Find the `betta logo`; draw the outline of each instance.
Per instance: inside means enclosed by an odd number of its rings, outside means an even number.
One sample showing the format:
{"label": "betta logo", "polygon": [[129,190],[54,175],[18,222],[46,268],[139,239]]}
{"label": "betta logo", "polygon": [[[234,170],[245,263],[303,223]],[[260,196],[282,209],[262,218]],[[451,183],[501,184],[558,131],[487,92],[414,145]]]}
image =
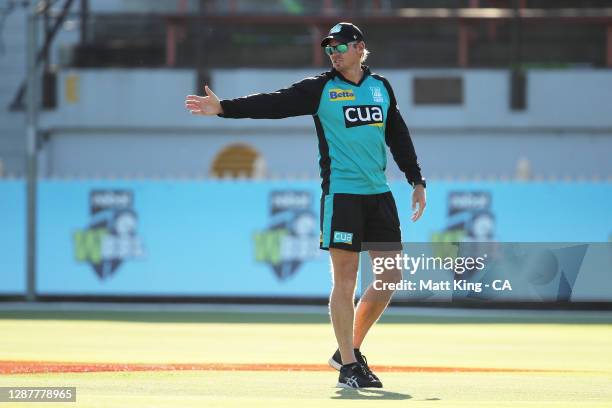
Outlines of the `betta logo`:
{"label": "betta logo", "polygon": [[336,89],[332,89],[329,91],[329,95],[330,101],[340,101],[355,100],[355,96],[353,91],[349,89],[350,90]]}
{"label": "betta logo", "polygon": [[133,208],[133,195],[131,191],[111,190],[95,190],[90,192],[90,221],[88,227],[74,232],[74,241],[75,257],[77,261],[89,263],[99,278],[103,280],[113,276],[124,261],[144,257],[143,245],[137,234],[137,215]]}
{"label": "betta logo", "polygon": [[255,260],[269,265],[278,279],[283,280],[293,276],[303,262],[314,259],[319,255],[318,228],[317,221],[312,206],[312,193],[304,191],[272,191],[269,198],[270,218],[269,226],[266,230],[255,232],[254,237],[254,244]]}
{"label": "betta logo", "polygon": [[366,125],[378,126],[382,126],[383,122],[383,117],[382,108],[377,105],[356,105],[354,106],[345,106],[343,107],[345,122],[345,127],[348,128]]}

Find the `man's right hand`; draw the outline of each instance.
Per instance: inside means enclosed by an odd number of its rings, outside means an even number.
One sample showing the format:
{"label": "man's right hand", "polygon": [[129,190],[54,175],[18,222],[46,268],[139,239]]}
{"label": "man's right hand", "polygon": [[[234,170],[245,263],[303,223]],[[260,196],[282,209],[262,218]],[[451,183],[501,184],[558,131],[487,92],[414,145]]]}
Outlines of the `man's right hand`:
{"label": "man's right hand", "polygon": [[205,89],[206,96],[202,97],[197,95],[188,95],[185,102],[185,106],[192,114],[210,116],[224,113],[219,100],[219,99],[206,84]]}

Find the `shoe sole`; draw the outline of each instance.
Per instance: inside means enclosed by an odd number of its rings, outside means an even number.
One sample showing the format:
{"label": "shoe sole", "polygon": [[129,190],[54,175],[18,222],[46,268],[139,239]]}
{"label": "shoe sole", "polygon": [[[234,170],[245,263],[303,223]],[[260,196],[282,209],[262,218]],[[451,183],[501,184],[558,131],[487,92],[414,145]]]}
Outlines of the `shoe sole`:
{"label": "shoe sole", "polygon": [[356,389],[369,389],[374,388],[379,389],[383,388],[381,384],[381,386],[377,386],[359,387],[352,387],[347,384],[339,382],[338,381],[336,388]]}
{"label": "shoe sole", "polygon": [[334,369],[338,371],[340,371],[341,367],[341,364],[337,363],[332,356],[328,361],[328,365]]}

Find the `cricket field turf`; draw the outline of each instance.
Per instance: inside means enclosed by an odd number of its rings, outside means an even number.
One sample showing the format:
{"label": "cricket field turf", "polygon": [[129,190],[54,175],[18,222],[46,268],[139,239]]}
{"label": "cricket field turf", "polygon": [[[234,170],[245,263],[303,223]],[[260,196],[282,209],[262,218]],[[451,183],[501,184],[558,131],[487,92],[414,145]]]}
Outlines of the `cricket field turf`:
{"label": "cricket field turf", "polygon": [[[471,317],[469,311],[461,318],[396,314],[387,316],[377,325],[361,349],[385,385],[383,390],[351,390],[335,388],[337,373],[324,364],[336,348],[333,333],[325,313],[156,312],[64,312],[0,311],[0,387],[68,386],[77,388],[77,403],[51,403],[52,407],[294,407],[381,406],[474,407],[612,407],[612,320],[609,313],[595,318],[532,318],[523,312],[520,317]],[[42,403],[0,403],[0,406],[40,407]]]}

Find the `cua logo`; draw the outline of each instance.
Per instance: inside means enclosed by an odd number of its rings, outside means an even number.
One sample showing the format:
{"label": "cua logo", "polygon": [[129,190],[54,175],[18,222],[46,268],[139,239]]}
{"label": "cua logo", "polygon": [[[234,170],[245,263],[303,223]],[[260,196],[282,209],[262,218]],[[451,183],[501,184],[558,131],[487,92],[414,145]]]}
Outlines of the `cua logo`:
{"label": "cua logo", "polygon": [[268,228],[254,234],[254,244],[255,260],[269,265],[279,280],[284,280],[294,275],[303,262],[319,257],[318,227],[317,222],[312,206],[312,193],[305,191],[276,191],[270,193],[270,220]]}
{"label": "cua logo", "polygon": [[335,231],[334,234],[333,242],[336,243],[343,243],[351,245],[352,243],[353,234],[351,233],[339,231]]}
{"label": "cua logo", "polygon": [[382,126],[383,122],[383,117],[382,108],[377,105],[357,105],[353,106],[344,106],[343,108],[346,128],[367,125]]}
{"label": "cua logo", "polygon": [[111,190],[95,190],[90,192],[90,221],[88,226],[84,229],[76,231],[73,236],[75,257],[77,261],[89,263],[100,279],[105,279],[115,274],[120,265],[126,260],[144,257],[142,242],[137,234],[137,215],[133,208],[133,195],[131,191]]}

